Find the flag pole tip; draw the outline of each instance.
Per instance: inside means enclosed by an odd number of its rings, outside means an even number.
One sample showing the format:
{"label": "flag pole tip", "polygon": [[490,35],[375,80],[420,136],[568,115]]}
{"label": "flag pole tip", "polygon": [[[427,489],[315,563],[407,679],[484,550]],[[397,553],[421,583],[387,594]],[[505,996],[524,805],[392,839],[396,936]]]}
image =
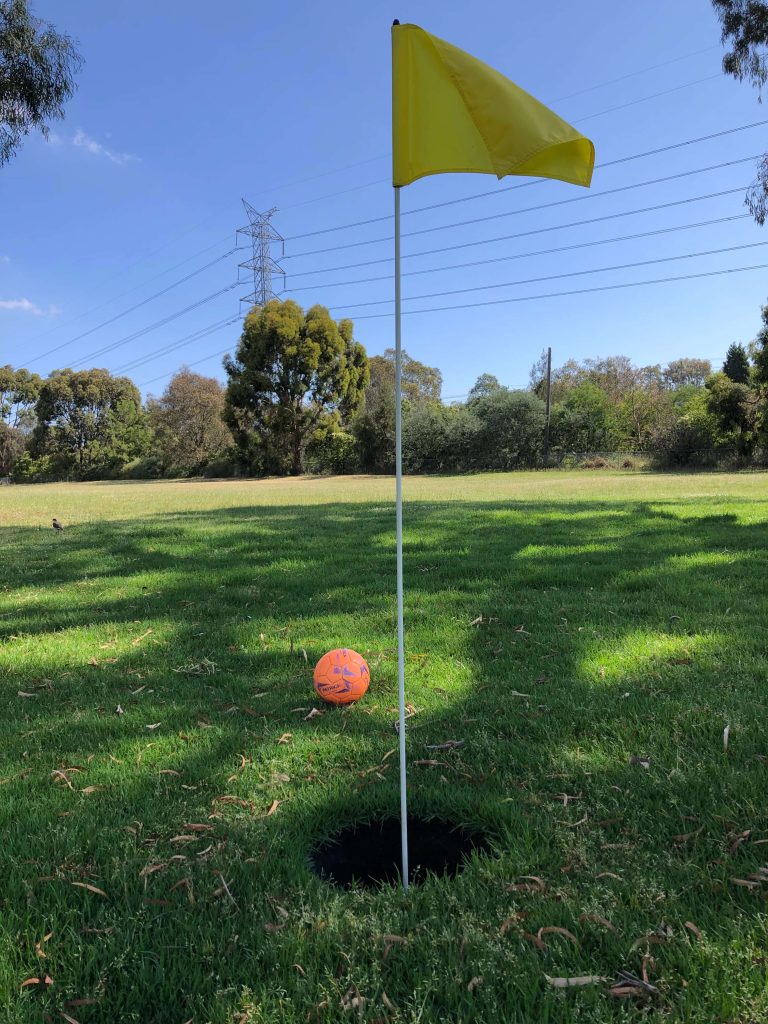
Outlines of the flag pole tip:
{"label": "flag pole tip", "polygon": [[394,19],[393,22],[393,27],[396,26],[400,25],[400,23],[399,19]]}

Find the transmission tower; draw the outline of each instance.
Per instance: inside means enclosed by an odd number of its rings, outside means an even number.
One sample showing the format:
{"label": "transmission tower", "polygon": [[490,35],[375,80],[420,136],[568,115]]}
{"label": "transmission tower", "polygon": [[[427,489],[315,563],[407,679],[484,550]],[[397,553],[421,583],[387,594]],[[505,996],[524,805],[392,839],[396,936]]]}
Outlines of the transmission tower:
{"label": "transmission tower", "polygon": [[276,211],[276,207],[262,214],[256,211],[244,198],[242,201],[249,221],[248,225],[238,230],[237,234],[247,235],[251,238],[252,254],[250,259],[240,264],[240,268],[252,270],[254,291],[240,300],[253,305],[263,306],[270,300],[277,297],[272,287],[272,277],[276,274],[282,275],[285,282],[285,272],[271,254],[272,243],[281,243],[281,255],[284,255],[284,240],[269,222]]}

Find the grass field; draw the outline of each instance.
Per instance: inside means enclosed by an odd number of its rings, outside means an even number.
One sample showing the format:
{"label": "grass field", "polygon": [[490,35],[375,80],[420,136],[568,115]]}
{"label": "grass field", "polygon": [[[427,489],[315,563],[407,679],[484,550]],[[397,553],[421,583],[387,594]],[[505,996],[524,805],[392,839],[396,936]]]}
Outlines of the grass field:
{"label": "grass field", "polygon": [[[397,889],[339,891],[316,879],[307,866],[311,843],[346,824],[397,809],[393,484],[381,479],[103,484],[0,488],[0,1020],[220,1024],[358,1020],[415,1024],[662,1021],[751,1024],[768,1020],[767,883],[760,880],[768,855],[768,476],[635,474],[583,472],[407,480],[405,549],[408,694],[416,710],[409,734],[409,761],[440,759],[438,767],[409,767],[411,807],[488,830],[496,855],[473,860],[457,881],[432,878],[405,898]],[[361,704],[312,717],[311,666],[325,649],[351,645],[369,659],[373,685]],[[646,997],[610,993],[619,970],[643,974],[659,992]],[[570,991],[557,989],[546,978],[605,977]],[[459,750],[428,754],[424,746],[464,738]],[[49,526],[54,514],[67,526],[60,537]]]}

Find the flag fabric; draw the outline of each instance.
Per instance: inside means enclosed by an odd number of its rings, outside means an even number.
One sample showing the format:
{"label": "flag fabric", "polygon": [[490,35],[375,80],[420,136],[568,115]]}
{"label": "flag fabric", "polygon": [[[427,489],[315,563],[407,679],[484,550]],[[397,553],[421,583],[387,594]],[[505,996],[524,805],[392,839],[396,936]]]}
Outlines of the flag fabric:
{"label": "flag fabric", "polygon": [[393,25],[393,185],[398,188],[428,175],[454,172],[487,173],[502,176],[517,175],[552,178],[587,187],[591,184],[595,155],[594,144],[563,119],[497,71],[467,53],[412,24]]}

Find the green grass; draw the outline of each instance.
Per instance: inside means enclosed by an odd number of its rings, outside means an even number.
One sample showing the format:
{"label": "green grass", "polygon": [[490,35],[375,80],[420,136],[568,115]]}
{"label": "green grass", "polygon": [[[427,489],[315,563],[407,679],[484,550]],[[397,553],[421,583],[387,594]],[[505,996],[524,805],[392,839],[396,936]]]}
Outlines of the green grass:
{"label": "green grass", "polygon": [[[766,475],[644,475],[584,472],[408,480],[405,547],[408,694],[417,710],[409,735],[409,761],[429,757],[424,746],[461,737],[464,748],[438,755],[445,767],[409,769],[412,810],[446,816],[488,830],[497,856],[473,860],[457,881],[432,879],[405,899],[398,890],[337,892],[311,875],[306,858],[313,839],[398,806],[396,754],[378,774],[370,772],[396,745],[393,482],[379,479],[66,485],[0,488],[0,1020],[225,1024],[357,1020],[431,1024],[659,1021],[752,1024],[768,1019],[766,885],[736,886],[768,861],[768,491]],[[351,645],[369,659],[373,685],[361,704],[303,720],[314,705],[310,667],[325,649]],[[608,982],[559,992],[545,978],[641,971],[647,951],[649,977],[660,993],[647,1002],[611,996]],[[565,927],[579,942],[551,932],[541,950],[525,936],[548,926]],[[514,889],[528,874],[543,879],[544,891]],[[354,986],[366,1003],[345,1011],[340,1004]],[[47,975],[54,984],[21,987],[24,980]],[[49,528],[54,514],[67,525],[61,537]],[[628,764],[631,755],[649,756],[650,768]]]}

